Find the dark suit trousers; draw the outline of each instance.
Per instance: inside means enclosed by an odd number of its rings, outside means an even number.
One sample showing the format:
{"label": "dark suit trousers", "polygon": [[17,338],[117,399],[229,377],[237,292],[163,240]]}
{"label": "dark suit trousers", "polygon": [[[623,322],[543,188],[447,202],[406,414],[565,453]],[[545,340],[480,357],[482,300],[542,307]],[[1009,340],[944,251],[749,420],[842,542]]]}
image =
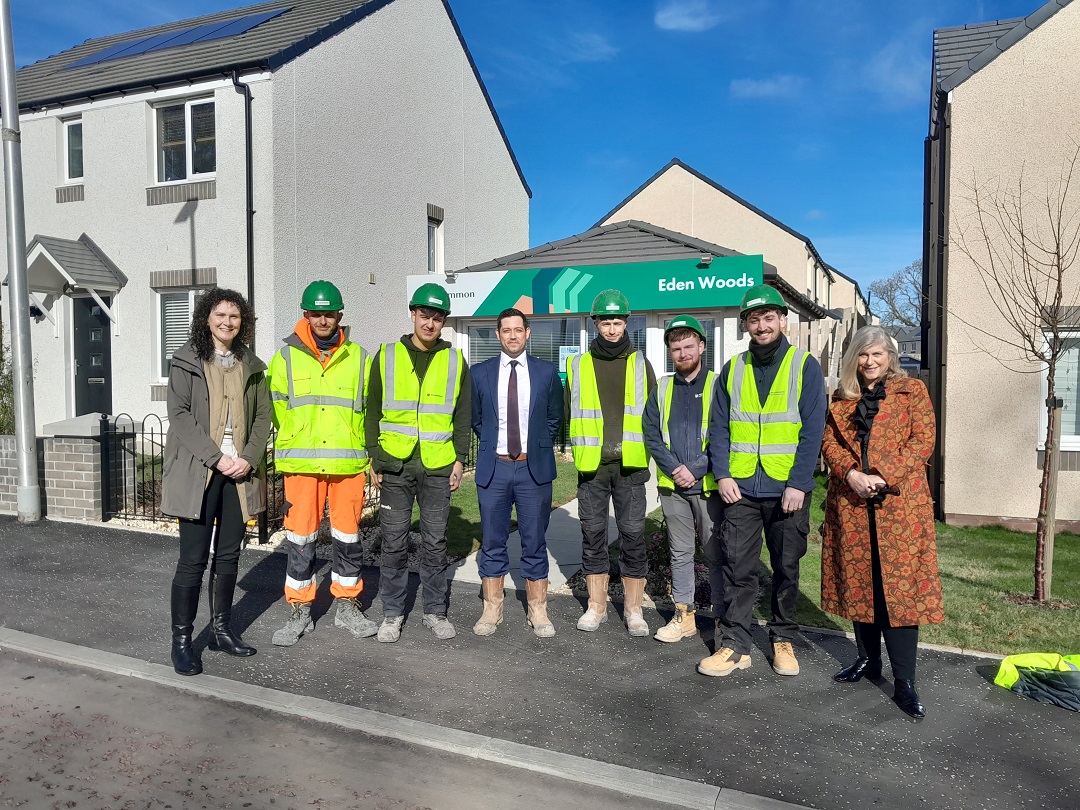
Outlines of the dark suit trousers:
{"label": "dark suit trousers", "polygon": [[516,507],[519,533],[521,541],[521,572],[523,577],[530,580],[543,580],[548,578],[549,568],[546,541],[546,533],[551,513],[552,483],[537,484],[530,474],[527,461],[512,461],[496,459],[493,477],[487,486],[477,488],[481,519],[482,545],[479,554],[479,573],[482,578],[499,577],[509,573],[509,560],[507,547],[512,506]]}

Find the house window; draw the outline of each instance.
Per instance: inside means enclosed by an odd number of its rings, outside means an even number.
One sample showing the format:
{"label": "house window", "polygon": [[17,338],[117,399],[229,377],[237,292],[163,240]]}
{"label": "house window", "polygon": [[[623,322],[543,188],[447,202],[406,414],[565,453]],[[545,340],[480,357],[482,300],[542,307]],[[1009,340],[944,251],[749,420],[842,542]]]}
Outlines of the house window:
{"label": "house window", "polygon": [[427,273],[442,273],[444,269],[443,262],[442,225],[441,221],[429,218],[427,222]]}
{"label": "house window", "polygon": [[83,149],[82,126],[81,118],[64,122],[64,152],[65,182],[80,182],[83,177]]}
{"label": "house window", "polygon": [[205,290],[199,289],[184,289],[158,293],[158,310],[160,325],[159,333],[157,367],[160,379],[168,379],[173,353],[185,343],[189,336],[193,312],[197,297]]}
{"label": "house window", "polygon": [[[702,367],[706,370],[715,370],[715,341],[713,337],[715,334],[715,319],[698,319],[706,333],[706,348],[703,356]],[[675,373],[674,365],[665,343],[664,347],[665,357],[665,373]],[[670,320],[670,319],[665,319],[664,324],[665,330]]]}
{"label": "house window", "polygon": [[216,173],[216,139],[215,106],[213,101],[199,100],[159,107],[156,111],[157,143],[157,181],[163,183],[189,180]]}

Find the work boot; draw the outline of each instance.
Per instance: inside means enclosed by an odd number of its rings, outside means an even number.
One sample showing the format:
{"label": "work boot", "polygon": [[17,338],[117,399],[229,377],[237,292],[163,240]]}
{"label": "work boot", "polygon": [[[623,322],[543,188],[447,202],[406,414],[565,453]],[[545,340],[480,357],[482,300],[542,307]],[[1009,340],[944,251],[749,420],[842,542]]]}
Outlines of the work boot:
{"label": "work boot", "polygon": [[896,679],[894,683],[894,694],[893,699],[904,713],[917,720],[923,719],[925,715],[925,709],[915,689],[915,684],[913,680]]}
{"label": "work boot", "polygon": [[624,588],[624,618],[630,637],[646,637],[651,633],[642,613],[642,605],[646,581],[645,577],[635,578],[623,576],[622,580]]}
{"label": "work boot", "polygon": [[348,630],[358,639],[371,637],[377,634],[378,626],[375,622],[367,618],[361,609],[356,598],[339,597],[334,600],[337,607],[334,622],[335,626]]}
{"label": "work boot", "polygon": [[272,643],[276,646],[293,646],[302,636],[315,630],[315,625],[311,618],[311,603],[292,603],[290,606],[292,611],[289,619],[284,627],[276,631],[272,638]]}
{"label": "work boot", "polygon": [[654,637],[657,641],[672,643],[693,637],[697,634],[696,619],[696,611],[683,604],[675,603],[676,612],[668,624],[658,630]]}
{"label": "work boot", "polygon": [[422,621],[423,625],[431,630],[437,639],[444,640],[448,640],[456,637],[456,630],[454,627],[443,614],[424,614]]}
{"label": "work boot", "polygon": [[607,621],[607,607],[609,574],[590,574],[585,576],[588,592],[588,609],[578,621],[576,627],[580,630],[591,632],[598,630],[599,625]]}
{"label": "work boot", "polygon": [[200,674],[202,670],[202,665],[192,646],[192,636],[194,620],[196,616],[201,584],[193,586],[182,586],[173,582],[171,593],[171,622],[172,628],[171,659],[176,673],[188,676]]}
{"label": "work boot", "polygon": [[799,665],[793,651],[792,644],[787,641],[773,641],[773,653],[772,668],[777,674],[787,676],[794,676],[799,674]]}
{"label": "work boot", "polygon": [[384,618],[378,630],[377,639],[379,642],[392,643],[399,640],[404,619],[402,616]]}
{"label": "work boot", "polygon": [[736,653],[732,648],[723,647],[715,653],[699,662],[696,670],[703,675],[718,677],[726,676],[738,669],[748,669],[751,665],[751,659],[749,655]]}
{"label": "work boot", "polygon": [[526,587],[528,610],[527,626],[531,627],[537,637],[551,637],[555,635],[555,629],[547,614],[548,580],[532,580],[526,579]]}
{"label": "work boot", "polygon": [[211,630],[208,643],[209,650],[224,652],[237,657],[248,657],[256,654],[257,650],[244,642],[240,636],[231,629],[231,619],[237,573],[227,574],[211,573],[208,591],[209,606],[211,615]]}
{"label": "work boot", "polygon": [[474,626],[472,631],[479,636],[490,636],[496,631],[496,627],[503,622],[504,588],[504,576],[497,577],[486,577],[482,579],[483,613]]}

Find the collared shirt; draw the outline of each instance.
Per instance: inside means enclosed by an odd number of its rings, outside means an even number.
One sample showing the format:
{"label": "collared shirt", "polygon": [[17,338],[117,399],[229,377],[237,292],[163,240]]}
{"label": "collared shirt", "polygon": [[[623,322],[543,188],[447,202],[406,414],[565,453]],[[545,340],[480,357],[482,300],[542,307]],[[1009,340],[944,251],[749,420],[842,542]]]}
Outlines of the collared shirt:
{"label": "collared shirt", "polygon": [[[528,436],[530,389],[529,371],[525,352],[514,358],[518,363],[516,368],[518,412],[517,417],[520,428],[521,451],[526,452]],[[499,429],[496,453],[500,455],[507,455],[507,431],[508,417],[515,418],[507,413],[507,398],[511,368],[510,364],[511,358],[504,352],[500,352],[498,387],[498,409]]]}

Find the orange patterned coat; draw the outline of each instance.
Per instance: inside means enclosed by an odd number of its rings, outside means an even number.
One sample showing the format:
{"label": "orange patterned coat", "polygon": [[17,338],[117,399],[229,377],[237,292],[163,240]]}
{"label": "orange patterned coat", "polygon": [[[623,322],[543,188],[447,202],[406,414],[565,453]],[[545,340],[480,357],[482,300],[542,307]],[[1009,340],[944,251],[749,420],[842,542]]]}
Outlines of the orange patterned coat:
{"label": "orange patterned coat", "polygon": [[[942,590],[938,573],[933,507],[925,469],[935,442],[935,418],[925,384],[914,378],[892,378],[886,382],[886,396],[872,425],[868,457],[871,470],[900,490],[900,496],[888,496],[875,512],[883,586],[892,627],[943,622]],[[870,537],[866,504],[848,485],[844,478],[854,465],[861,467],[861,452],[853,416],[859,400],[846,400],[834,395],[826,425],[822,451],[830,472],[825,508],[822,556],[822,608],[852,621],[874,622]]]}

